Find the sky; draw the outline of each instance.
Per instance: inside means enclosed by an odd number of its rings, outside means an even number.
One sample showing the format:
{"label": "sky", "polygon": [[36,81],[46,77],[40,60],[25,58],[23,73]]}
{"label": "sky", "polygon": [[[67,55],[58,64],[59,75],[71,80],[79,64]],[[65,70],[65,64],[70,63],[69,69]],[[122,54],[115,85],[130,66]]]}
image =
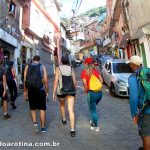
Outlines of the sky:
{"label": "sky", "polygon": [[[77,15],[81,13],[85,12],[90,9],[93,8],[101,6],[105,6],[106,4],[106,0],[82,0],[82,3],[78,12]],[[73,6],[75,7],[77,0],[61,0],[63,6],[62,9],[61,16],[64,17],[68,17],[66,18],[71,17],[73,16],[72,10],[71,12]]]}

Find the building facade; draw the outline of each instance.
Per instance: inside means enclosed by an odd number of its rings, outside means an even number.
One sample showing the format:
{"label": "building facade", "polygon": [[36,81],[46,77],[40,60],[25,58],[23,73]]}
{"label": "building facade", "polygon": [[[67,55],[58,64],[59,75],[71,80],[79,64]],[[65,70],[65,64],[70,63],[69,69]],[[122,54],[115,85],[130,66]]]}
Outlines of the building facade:
{"label": "building facade", "polygon": [[149,13],[150,5],[150,1],[144,1],[129,0],[125,0],[124,2],[123,0],[123,5],[125,8],[126,15],[128,23],[129,29],[130,29],[131,39],[138,40],[140,53],[143,59],[144,65],[150,67],[150,62],[149,58],[150,54],[150,39],[149,41],[150,33],[150,18]]}
{"label": "building facade", "polygon": [[[60,31],[59,26],[60,22],[59,12],[60,10],[59,5],[58,3],[58,7],[56,1],[50,0],[39,0],[41,1],[36,0],[32,0],[28,2],[28,3],[23,9],[23,16],[22,25],[24,38],[24,42],[22,43],[30,43],[22,45],[22,63],[23,65],[29,62],[26,62],[31,59],[34,55],[39,55],[41,58],[42,63],[46,66],[48,74],[49,75],[53,74],[54,72],[54,51],[56,50],[59,57],[59,45],[60,35],[59,37]],[[52,14],[56,14],[55,15],[54,19]],[[25,60],[24,56],[26,56]]]}
{"label": "building facade", "polygon": [[0,42],[0,58],[4,60],[4,65],[7,66],[9,60],[14,61],[14,67],[15,67],[18,74],[22,73],[21,72],[21,70],[19,62],[20,53],[22,37],[21,34],[21,26],[22,12],[23,4],[27,3],[26,2],[26,0],[11,0],[13,1],[5,0],[1,0],[0,3]]}
{"label": "building facade", "polygon": [[149,41],[150,33],[150,20],[149,13],[150,5],[150,1],[144,1],[146,2],[141,1],[131,0],[107,0],[107,10],[108,8],[107,17],[107,23],[109,34],[110,39],[111,37],[111,46],[113,50],[113,54],[114,53],[121,58],[129,59],[134,55],[138,55],[142,57],[143,58],[144,66],[146,66],[150,67],[150,60],[148,59],[150,55],[150,39]]}

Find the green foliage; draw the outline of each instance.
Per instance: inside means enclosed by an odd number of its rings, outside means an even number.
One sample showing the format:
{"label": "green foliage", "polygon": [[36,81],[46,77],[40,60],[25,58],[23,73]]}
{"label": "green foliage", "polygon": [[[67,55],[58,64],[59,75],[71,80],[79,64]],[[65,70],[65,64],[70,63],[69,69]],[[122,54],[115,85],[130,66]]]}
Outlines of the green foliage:
{"label": "green foliage", "polygon": [[91,9],[84,13],[79,16],[83,17],[82,16],[94,17],[99,16],[104,13],[106,13],[106,7],[97,7],[99,8],[95,8]]}

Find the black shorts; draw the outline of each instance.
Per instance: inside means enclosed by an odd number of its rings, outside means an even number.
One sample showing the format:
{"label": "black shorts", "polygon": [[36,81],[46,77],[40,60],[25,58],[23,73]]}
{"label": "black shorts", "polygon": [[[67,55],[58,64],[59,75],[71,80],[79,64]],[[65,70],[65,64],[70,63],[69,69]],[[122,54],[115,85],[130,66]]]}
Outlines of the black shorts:
{"label": "black shorts", "polygon": [[7,101],[8,99],[8,97],[7,92],[3,98],[3,91],[4,93],[3,87],[0,87],[0,97],[2,100],[3,101]]}
{"label": "black shorts", "polygon": [[33,88],[29,88],[28,91],[28,98],[29,102],[30,110],[37,110],[35,109],[42,110],[46,110],[46,94],[44,90]]}
{"label": "black shorts", "polygon": [[71,96],[75,97],[75,94],[71,94],[67,95],[57,95],[58,98],[65,98],[67,96]]}

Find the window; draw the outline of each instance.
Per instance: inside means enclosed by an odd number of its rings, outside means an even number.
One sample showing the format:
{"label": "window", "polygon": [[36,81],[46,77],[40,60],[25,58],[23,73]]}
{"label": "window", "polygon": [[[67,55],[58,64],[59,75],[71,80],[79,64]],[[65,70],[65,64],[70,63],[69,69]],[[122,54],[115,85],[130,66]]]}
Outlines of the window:
{"label": "window", "polygon": [[122,63],[113,63],[113,72],[116,73],[132,73],[132,71],[129,65],[130,64]]}
{"label": "window", "polygon": [[109,63],[107,71],[108,70],[111,74],[111,63]]}
{"label": "window", "polygon": [[16,5],[12,2],[11,1],[9,9],[9,13],[14,16],[15,16]]}
{"label": "window", "polygon": [[107,70],[108,65],[106,62],[105,67]]}

